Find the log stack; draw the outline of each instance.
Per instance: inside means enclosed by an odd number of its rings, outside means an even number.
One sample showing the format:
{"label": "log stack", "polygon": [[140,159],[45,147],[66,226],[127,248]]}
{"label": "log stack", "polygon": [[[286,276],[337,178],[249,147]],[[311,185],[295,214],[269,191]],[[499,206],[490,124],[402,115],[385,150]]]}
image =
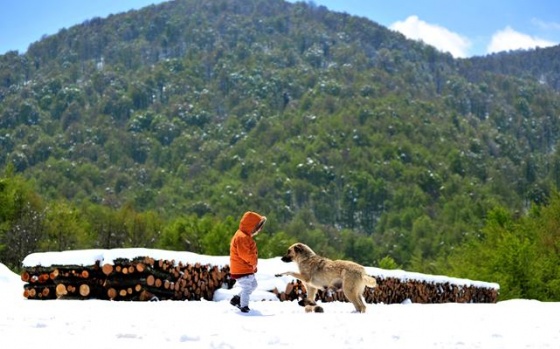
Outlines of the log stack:
{"label": "log stack", "polygon": [[498,295],[498,290],[494,288],[476,286],[471,283],[459,284],[447,282],[436,282],[421,280],[404,280],[388,277],[390,278],[377,278],[378,287],[374,289],[365,289],[364,296],[367,303],[384,303],[386,304],[399,303],[409,300],[413,303],[497,303]]}
{"label": "log stack", "polygon": [[54,272],[54,268],[37,266],[37,267],[26,268],[21,274],[21,279],[24,283],[24,297],[28,299],[56,299],[56,294],[55,290],[56,286],[54,282],[56,275]]}
{"label": "log stack", "polygon": [[54,267],[53,273],[54,277],[53,280],[56,286],[56,298],[71,299],[79,299],[98,298],[102,295],[103,289],[103,284],[101,280],[102,274],[99,262],[97,262],[91,266],[69,265],[59,265]]}
{"label": "log stack", "polygon": [[115,259],[112,263],[102,263],[98,260],[94,265],[86,266],[73,265],[45,267],[41,266],[25,267],[21,274],[21,279],[25,282],[24,289],[24,297],[31,299],[88,299],[93,298],[111,300],[143,301],[154,300],[212,300],[215,290],[222,287],[231,288],[233,284],[230,279],[228,266],[219,267],[214,265],[197,263],[191,264],[176,263],[172,260],[156,260],[150,257],[137,257],[132,259],[122,258]]}
{"label": "log stack", "polygon": [[[419,280],[403,280],[398,278],[388,277],[385,278],[375,277],[378,285],[376,288],[366,288],[363,295],[366,303],[378,303],[389,304],[402,303],[408,300],[414,303],[493,303],[497,302],[498,296],[498,290],[494,288],[484,287],[478,287],[471,284],[455,284],[448,282],[442,283]],[[304,285],[298,280],[294,280],[288,284],[284,292],[275,292],[280,300],[285,301],[299,301],[307,298],[307,293]],[[348,302],[341,289],[322,289],[317,291],[316,301],[328,302],[337,301]]]}
{"label": "log stack", "polygon": [[[116,250],[92,250],[80,251],[79,256],[83,253],[91,257],[82,259],[78,262],[67,255],[73,251],[48,256],[52,263],[59,263],[48,267],[39,265],[43,259],[41,254],[34,254],[27,257],[20,277],[24,282],[24,297],[31,299],[87,299],[92,298],[119,301],[179,300],[212,300],[218,288],[231,289],[236,282],[231,278],[228,265],[216,265],[185,261],[210,260],[190,253],[166,253],[159,250],[153,251],[160,258],[156,259],[146,255],[152,251],[143,249],[118,249]],[[417,273],[392,273],[386,270],[378,269],[367,272],[376,276],[378,287],[372,289],[366,288],[363,295],[366,303],[377,303],[390,304],[408,301],[415,303],[497,303],[499,285],[474,281],[443,277],[435,277]],[[280,301],[299,301],[307,298],[307,292],[303,283],[295,279],[288,283],[284,290],[268,290],[277,296]],[[342,291],[334,289],[320,289],[315,299],[324,302],[347,301]],[[75,265],[60,265],[69,261],[74,261]],[[89,265],[79,265],[85,260]],[[215,259],[218,264],[223,259]]]}
{"label": "log stack", "polygon": [[214,265],[197,263],[191,264],[176,263],[172,260],[155,260],[150,257],[140,257],[131,261],[126,259],[115,260],[113,264],[105,264],[103,268],[106,279],[104,285],[107,290],[107,298],[113,300],[199,300],[203,299],[212,300],[215,290],[222,287],[229,272],[229,267],[219,267]]}

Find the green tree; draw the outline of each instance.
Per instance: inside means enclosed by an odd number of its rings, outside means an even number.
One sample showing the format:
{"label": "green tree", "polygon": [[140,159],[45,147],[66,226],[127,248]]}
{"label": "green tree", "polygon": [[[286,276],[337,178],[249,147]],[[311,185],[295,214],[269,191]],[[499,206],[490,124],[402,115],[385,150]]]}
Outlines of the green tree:
{"label": "green tree", "polygon": [[558,229],[560,222],[560,196],[555,192],[549,205],[534,206],[527,216],[516,218],[503,207],[497,207],[490,212],[480,235],[471,237],[468,241],[449,256],[450,275],[494,282],[500,284],[500,297],[504,299],[519,298],[537,299],[547,301],[560,299],[560,288],[559,258]]}
{"label": "green tree", "polygon": [[10,268],[19,268],[24,258],[29,254],[37,251],[45,230],[44,225],[45,217],[43,200],[36,194],[29,182],[25,181],[21,176],[14,175],[13,171],[13,167],[8,167],[6,171],[6,177],[0,179],[0,261]]}
{"label": "green tree", "polygon": [[164,227],[161,235],[157,243],[157,247],[165,249],[183,251],[188,251],[198,253],[203,253],[202,238],[204,231],[201,231],[198,226],[198,217],[194,215],[189,216],[181,216],[173,220]]}
{"label": "green tree", "polygon": [[40,244],[41,251],[61,251],[74,249],[87,248],[91,246],[91,240],[87,233],[89,229],[87,222],[82,216],[78,209],[65,202],[55,202],[50,203],[45,211],[45,232]]}
{"label": "green tree", "polygon": [[203,250],[205,254],[214,255],[229,255],[230,242],[231,238],[238,228],[239,224],[239,221],[230,216],[226,217],[224,220],[220,220],[215,217],[206,216],[199,220],[199,224],[206,233],[203,233],[202,242]]}

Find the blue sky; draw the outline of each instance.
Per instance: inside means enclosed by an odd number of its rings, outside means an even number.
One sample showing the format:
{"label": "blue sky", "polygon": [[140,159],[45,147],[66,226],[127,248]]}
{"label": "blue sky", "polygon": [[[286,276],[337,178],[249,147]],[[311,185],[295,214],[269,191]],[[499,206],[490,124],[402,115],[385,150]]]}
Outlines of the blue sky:
{"label": "blue sky", "polygon": [[[366,17],[384,26],[402,33],[412,39],[421,40],[457,57],[467,57],[508,50],[553,46],[560,44],[560,0],[372,0],[314,0],[315,5],[323,5],[331,10]],[[102,17],[163,2],[164,0],[3,0],[0,4],[0,55],[12,50],[24,53],[30,44],[41,39],[42,36],[56,34],[61,28],[68,28],[94,17]]]}

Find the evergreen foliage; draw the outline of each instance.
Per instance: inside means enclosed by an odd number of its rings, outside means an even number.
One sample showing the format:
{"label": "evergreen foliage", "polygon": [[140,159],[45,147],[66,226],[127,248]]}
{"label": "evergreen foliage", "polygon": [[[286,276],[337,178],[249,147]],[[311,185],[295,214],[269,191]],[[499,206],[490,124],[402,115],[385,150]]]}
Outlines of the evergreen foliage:
{"label": "evergreen foliage", "polygon": [[516,218],[503,207],[495,207],[488,215],[487,221],[480,234],[469,237],[466,242],[449,256],[450,274],[461,275],[472,278],[491,280],[499,283],[501,287],[501,296],[506,299],[513,298],[521,298],[538,299],[546,301],[557,301],[560,297],[560,253],[560,241],[559,236],[560,228],[560,194],[554,193],[548,206],[534,206],[526,216]]}

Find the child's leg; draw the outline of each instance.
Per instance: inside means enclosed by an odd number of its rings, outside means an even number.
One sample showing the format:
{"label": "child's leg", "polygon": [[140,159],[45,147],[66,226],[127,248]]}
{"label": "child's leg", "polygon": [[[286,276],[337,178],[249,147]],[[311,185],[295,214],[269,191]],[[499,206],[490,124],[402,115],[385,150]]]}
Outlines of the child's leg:
{"label": "child's leg", "polygon": [[237,279],[237,282],[241,288],[240,297],[240,307],[242,308],[248,306],[250,298],[251,293],[257,288],[257,283],[256,279],[254,275],[250,275]]}

